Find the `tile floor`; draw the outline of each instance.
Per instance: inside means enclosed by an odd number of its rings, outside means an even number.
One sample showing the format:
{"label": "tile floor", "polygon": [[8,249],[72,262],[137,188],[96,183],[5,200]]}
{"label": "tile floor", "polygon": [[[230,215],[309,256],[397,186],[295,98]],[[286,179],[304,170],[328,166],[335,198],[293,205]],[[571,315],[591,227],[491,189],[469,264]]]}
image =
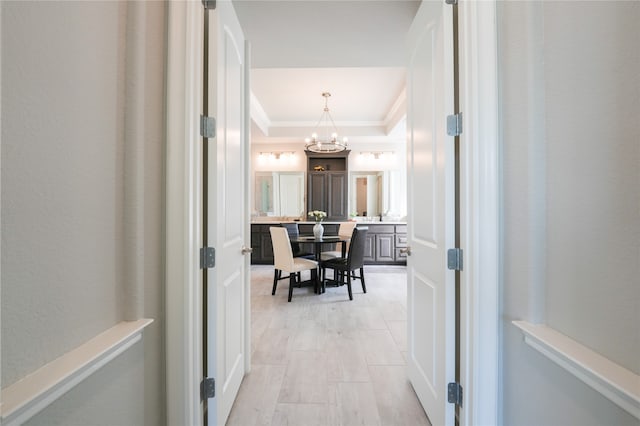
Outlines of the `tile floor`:
{"label": "tile floor", "polygon": [[277,295],[271,296],[273,266],[253,265],[252,270],[252,371],[245,377],[227,422],[228,426],[277,425],[303,426],[320,425],[362,425],[417,426],[430,424],[406,376],[405,366],[406,346],[406,271],[404,267],[365,266],[365,276],[368,293],[364,294],[358,279],[353,287],[354,301],[349,301],[346,287],[328,288],[324,295],[314,295],[312,288],[295,289],[292,302],[287,304],[288,280],[279,281]]}

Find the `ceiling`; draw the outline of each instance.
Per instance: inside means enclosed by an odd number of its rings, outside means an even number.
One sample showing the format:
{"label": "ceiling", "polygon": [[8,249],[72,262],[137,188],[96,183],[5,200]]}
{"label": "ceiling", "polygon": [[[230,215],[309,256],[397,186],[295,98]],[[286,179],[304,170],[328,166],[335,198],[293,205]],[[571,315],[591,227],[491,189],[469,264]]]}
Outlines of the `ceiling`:
{"label": "ceiling", "polygon": [[279,142],[299,143],[314,130],[324,107],[323,91],[331,92],[328,105],[340,135],[349,137],[351,143],[396,141],[404,139],[405,36],[421,1],[411,0],[285,0],[233,0],[235,8],[246,38],[251,44],[252,69],[251,73],[253,141],[258,143]]}

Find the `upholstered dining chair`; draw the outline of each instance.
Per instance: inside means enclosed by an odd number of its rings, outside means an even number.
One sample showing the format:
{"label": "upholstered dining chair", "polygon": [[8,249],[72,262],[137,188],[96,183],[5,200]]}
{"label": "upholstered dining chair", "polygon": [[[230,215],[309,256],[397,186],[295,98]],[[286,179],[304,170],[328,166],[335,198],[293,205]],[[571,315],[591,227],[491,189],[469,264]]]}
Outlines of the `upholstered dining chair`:
{"label": "upholstered dining chair", "polygon": [[296,284],[300,282],[300,272],[310,270],[311,272],[311,278],[314,282],[314,291],[318,293],[317,278],[317,272],[318,264],[316,261],[299,257],[294,257],[287,229],[283,227],[270,227],[274,256],[274,277],[272,295],[276,293],[277,282],[281,279],[281,273],[289,274],[289,287],[288,302],[292,301],[293,289]]}
{"label": "upholstered dining chair", "polygon": [[[294,257],[304,257],[310,259],[314,259],[316,255],[312,252],[303,250],[303,247],[298,243],[292,243],[292,249]],[[290,238],[299,236],[299,230],[298,223],[282,223],[281,226],[287,229],[288,234]]]}
{"label": "upholstered dining chair", "polygon": [[[352,288],[351,284],[352,278],[356,279],[360,279],[362,287],[364,293],[366,293],[366,288],[364,274],[364,256],[367,232],[368,228],[363,227],[359,228],[354,228],[348,251],[347,257],[334,258],[321,262],[321,292],[325,292],[326,282],[326,269],[334,269],[334,279],[341,284],[345,284],[345,278],[348,291],[349,299],[353,300]],[[356,270],[359,270],[360,276],[356,275]]]}
{"label": "upholstered dining chair", "polygon": [[[342,257],[342,249],[341,244],[346,244],[345,253],[348,251],[350,243],[348,240],[346,243],[336,243],[336,250],[326,251],[322,251],[320,258],[323,261],[328,260],[334,258],[338,258]],[[354,229],[358,223],[351,221],[349,222],[341,222],[339,227],[338,234],[341,237],[347,238],[351,238]]]}

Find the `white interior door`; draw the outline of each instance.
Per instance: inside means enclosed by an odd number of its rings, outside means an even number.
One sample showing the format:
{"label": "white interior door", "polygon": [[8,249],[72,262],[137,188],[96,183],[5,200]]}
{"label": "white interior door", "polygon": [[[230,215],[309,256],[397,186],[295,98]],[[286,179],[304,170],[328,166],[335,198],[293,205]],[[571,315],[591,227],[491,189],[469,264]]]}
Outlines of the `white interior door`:
{"label": "white interior door", "polygon": [[453,113],[452,8],[442,0],[423,2],[409,31],[409,51],[407,91],[408,97],[408,245],[411,251],[407,261],[408,296],[408,376],[429,418],[433,425],[453,425],[455,405],[447,403],[447,384],[455,379],[455,274],[447,269],[447,248],[454,248],[454,138],[446,135],[446,116]]}
{"label": "white interior door", "polygon": [[245,70],[244,37],[231,2],[227,0],[218,1],[215,9],[209,11],[208,64],[208,115],[216,118],[217,132],[215,139],[209,139],[208,150],[208,227],[207,234],[208,244],[216,249],[216,266],[208,270],[207,282],[207,375],[216,379],[216,396],[208,400],[208,425],[224,425],[245,373],[246,344],[245,333],[246,303],[249,275],[248,264],[245,260],[246,228],[247,209],[246,202],[247,185],[245,168],[248,143],[245,127],[246,116],[244,103],[246,86]]}

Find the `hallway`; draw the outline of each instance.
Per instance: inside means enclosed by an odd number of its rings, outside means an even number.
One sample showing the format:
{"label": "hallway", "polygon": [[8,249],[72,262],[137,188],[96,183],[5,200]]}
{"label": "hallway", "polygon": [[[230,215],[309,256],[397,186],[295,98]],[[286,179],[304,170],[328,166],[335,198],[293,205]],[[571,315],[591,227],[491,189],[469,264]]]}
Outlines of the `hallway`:
{"label": "hallway", "polygon": [[354,284],[354,300],[350,302],[345,288],[328,288],[323,296],[315,296],[310,288],[295,289],[292,302],[287,304],[288,281],[280,280],[276,296],[271,296],[273,267],[253,265],[252,270],[251,308],[252,322],[252,371],[245,377],[227,423],[228,426],[273,425],[430,425],[406,377],[405,366],[406,344],[406,268],[400,267],[366,266],[365,271],[367,294],[363,294],[359,279]]}

